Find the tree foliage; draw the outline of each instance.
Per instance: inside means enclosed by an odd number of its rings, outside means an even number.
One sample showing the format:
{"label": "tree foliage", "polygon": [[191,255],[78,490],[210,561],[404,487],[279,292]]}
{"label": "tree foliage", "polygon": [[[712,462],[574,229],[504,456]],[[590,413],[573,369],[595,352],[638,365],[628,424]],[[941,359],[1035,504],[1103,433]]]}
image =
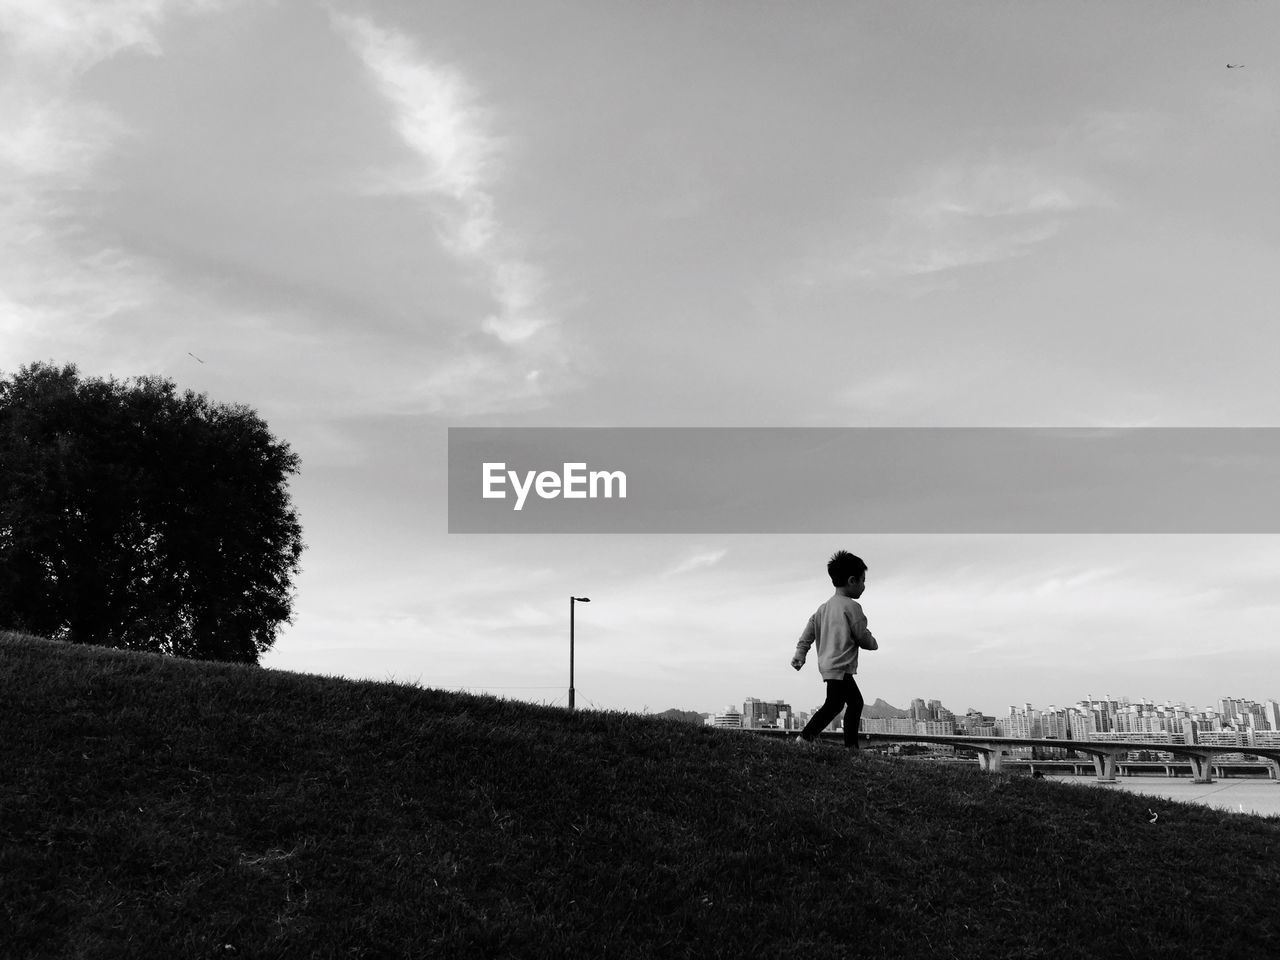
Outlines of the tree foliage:
{"label": "tree foliage", "polygon": [[0,625],[74,642],[167,653],[190,658],[254,663],[274,642],[280,625],[290,619],[293,583],[302,549],[301,528],[287,489],[288,476],[298,472],[299,458],[247,406],[218,404],[160,377],[141,377],[126,381],[81,377],[76,367],[37,363],[0,382]]}

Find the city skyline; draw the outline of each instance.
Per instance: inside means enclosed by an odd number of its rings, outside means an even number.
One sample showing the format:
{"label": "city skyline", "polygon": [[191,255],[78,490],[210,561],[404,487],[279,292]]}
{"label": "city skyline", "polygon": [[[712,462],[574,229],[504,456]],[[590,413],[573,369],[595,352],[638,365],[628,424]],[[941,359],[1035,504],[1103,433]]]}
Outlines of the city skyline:
{"label": "city skyline", "polygon": [[[1051,714],[1075,710],[1081,707],[1112,706],[1119,712],[1142,711],[1147,707],[1158,713],[1170,711],[1202,717],[1223,716],[1244,719],[1260,718],[1269,730],[1280,731],[1280,698],[1266,698],[1259,700],[1237,697],[1221,697],[1208,706],[1178,701],[1104,695],[1097,698],[1087,694],[1083,698],[1061,705],[1050,703],[1042,707],[1035,706],[1032,701],[1008,704],[1008,713],[989,712],[968,706],[963,713],[947,707],[937,698],[912,697],[909,707],[888,706],[905,715],[904,719],[939,719],[941,714],[952,720],[974,714],[997,721],[1021,713]],[[793,708],[783,700],[748,696],[743,699],[742,715],[747,717],[749,704],[784,706],[789,711]],[[807,716],[816,711],[819,704],[815,703],[806,711],[802,711],[796,716]],[[713,711],[693,711],[709,717],[723,715]],[[737,710],[731,703],[723,713]],[[866,720],[867,712],[865,706],[862,716]]]}
{"label": "city skyline", "polygon": [[[491,1],[0,0],[0,372],[38,361],[77,364],[84,376],[163,376],[218,403],[250,405],[302,461],[290,488],[305,540],[293,617],[261,661],[265,667],[552,701],[569,688],[568,597],[592,598],[576,615],[577,703],[638,712],[657,705],[726,704],[752,688],[801,704],[822,699],[818,671],[788,666],[806,618],[831,595],[825,560],[845,548],[870,565],[863,607],[881,649],[862,655],[858,680],[866,698],[897,702],[921,689],[992,712],[1012,689],[1059,704],[1082,690],[1158,689],[1181,701],[1280,673],[1280,536],[1256,534],[867,533],[837,513],[823,534],[449,534],[448,429],[459,427],[1280,427],[1279,326],[1280,170],[1280,5],[913,3],[514,4]],[[864,497],[856,461],[848,470],[848,498]],[[741,494],[730,475],[714,494],[727,503]],[[767,465],[802,480],[805,460]]]}

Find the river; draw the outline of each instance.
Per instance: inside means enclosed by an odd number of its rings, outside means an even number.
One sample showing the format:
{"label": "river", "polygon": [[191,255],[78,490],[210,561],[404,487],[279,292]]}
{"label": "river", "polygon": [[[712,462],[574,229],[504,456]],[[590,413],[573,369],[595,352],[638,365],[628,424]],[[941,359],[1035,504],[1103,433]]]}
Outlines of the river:
{"label": "river", "polygon": [[1096,789],[1117,790],[1215,807],[1233,812],[1266,816],[1280,816],[1280,781],[1258,777],[1241,777],[1219,778],[1208,784],[1193,783],[1189,779],[1158,776],[1119,776],[1114,784],[1099,783],[1094,776],[1050,775],[1045,780],[1056,782],[1069,782],[1093,785]]}

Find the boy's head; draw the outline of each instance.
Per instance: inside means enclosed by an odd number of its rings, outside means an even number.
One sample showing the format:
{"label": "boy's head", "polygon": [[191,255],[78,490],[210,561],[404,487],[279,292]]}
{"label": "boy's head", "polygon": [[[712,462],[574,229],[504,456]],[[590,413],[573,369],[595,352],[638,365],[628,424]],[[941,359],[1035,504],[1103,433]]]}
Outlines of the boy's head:
{"label": "boy's head", "polygon": [[844,550],[838,550],[829,560],[827,570],[834,587],[848,591],[855,599],[860,596],[865,586],[865,575],[868,566],[858,557]]}

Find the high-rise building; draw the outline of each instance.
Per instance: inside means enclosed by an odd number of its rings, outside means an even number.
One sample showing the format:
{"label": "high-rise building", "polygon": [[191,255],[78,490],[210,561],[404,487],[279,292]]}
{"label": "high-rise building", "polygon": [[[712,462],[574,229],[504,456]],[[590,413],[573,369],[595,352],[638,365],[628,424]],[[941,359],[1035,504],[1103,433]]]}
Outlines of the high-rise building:
{"label": "high-rise building", "polygon": [[957,720],[957,728],[962,732],[974,736],[996,736],[996,722],[995,717],[985,715],[970,707],[964,717]]}
{"label": "high-rise building", "polygon": [[862,719],[860,729],[864,732],[894,734],[910,734],[920,732],[917,728],[917,721],[907,718]]}
{"label": "high-rise building", "polygon": [[1042,736],[1040,711],[1033,709],[1028,702],[1021,711],[1011,705],[1009,716],[1001,722],[1000,727],[1003,732],[999,735],[1014,738],[1038,738]]}
{"label": "high-rise building", "polygon": [[1099,700],[1088,697],[1083,701],[1079,702],[1075,707],[1085,716],[1089,732],[1094,733],[1112,732],[1115,728],[1115,716],[1117,704],[1109,699]]}
{"label": "high-rise building", "polygon": [[734,706],[730,705],[726,709],[724,713],[714,715],[709,719],[709,724],[716,727],[733,728],[741,728],[743,725],[743,719],[742,715]]}
{"label": "high-rise building", "polygon": [[1066,709],[1060,709],[1053,705],[1041,715],[1041,736],[1048,738],[1065,739],[1071,739],[1070,711]]}
{"label": "high-rise building", "polygon": [[947,736],[954,735],[956,732],[954,721],[947,721],[921,720],[919,721],[913,721],[915,728],[914,732],[929,735],[943,735]]}
{"label": "high-rise building", "polygon": [[785,728],[781,722],[782,718],[790,715],[791,709],[790,705],[781,700],[765,701],[749,696],[744,702],[742,714],[742,725],[747,728]]}

